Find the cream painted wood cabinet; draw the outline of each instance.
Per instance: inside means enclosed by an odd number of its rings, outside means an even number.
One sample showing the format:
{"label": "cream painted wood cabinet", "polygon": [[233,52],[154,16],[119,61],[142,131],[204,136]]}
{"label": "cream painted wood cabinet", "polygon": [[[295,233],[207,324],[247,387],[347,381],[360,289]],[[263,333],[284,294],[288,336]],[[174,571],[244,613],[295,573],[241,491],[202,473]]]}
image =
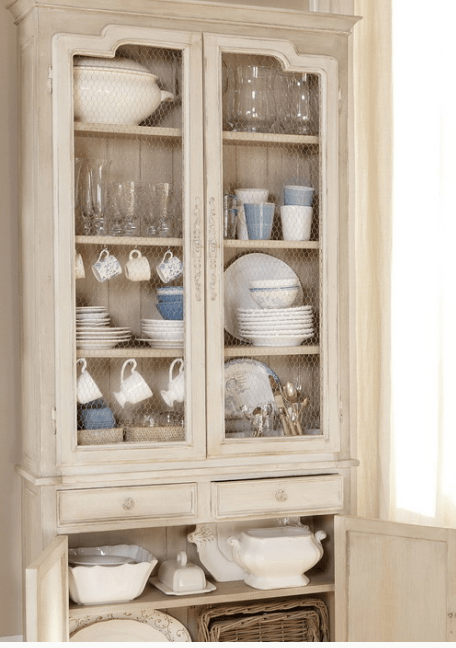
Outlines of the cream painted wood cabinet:
{"label": "cream painted wood cabinet", "polygon": [[[442,596],[454,538],[450,533],[397,531],[405,540],[393,540],[392,527],[339,533],[347,514],[354,514],[355,430],[355,362],[350,317],[353,310],[353,240],[350,213],[350,91],[351,33],[357,18],[299,12],[291,2],[276,8],[217,2],[133,0],[128,3],[16,0],[10,7],[18,23],[21,82],[21,208],[23,303],[23,454],[19,471],[22,477],[27,640],[67,640],[73,632],[100,619],[168,610],[195,635],[198,610],[212,604],[307,595],[320,597],[329,607],[331,636],[346,640],[395,640],[399,637],[449,636],[454,597],[449,584]],[[258,591],[240,581],[218,582],[214,593],[170,598],[151,585],[132,603],[119,605],[77,606],[68,602],[67,547],[128,543],[144,545],[161,561],[184,549],[198,562],[199,555],[187,535],[196,528],[226,531],[296,518],[327,533],[324,557],[312,572],[307,588]],[[420,607],[406,616],[408,630],[392,618],[409,604],[401,551],[418,555],[429,567],[432,556],[445,571],[413,576],[413,593],[424,583]],[[392,551],[390,573],[397,569],[401,603],[391,607],[384,584],[374,597],[382,618],[360,612],[368,599],[355,588],[368,585],[371,598],[384,556]],[[379,553],[378,572],[365,578],[371,546]],[[426,596],[432,595],[435,624],[424,629]]]}

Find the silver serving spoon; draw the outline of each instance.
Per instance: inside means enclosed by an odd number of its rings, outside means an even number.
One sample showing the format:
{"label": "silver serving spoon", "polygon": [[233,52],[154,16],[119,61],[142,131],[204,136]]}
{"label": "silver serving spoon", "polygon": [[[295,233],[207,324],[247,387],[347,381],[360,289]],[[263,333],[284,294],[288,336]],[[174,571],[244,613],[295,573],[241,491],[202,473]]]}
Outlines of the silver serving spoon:
{"label": "silver serving spoon", "polygon": [[291,382],[286,382],[284,389],[286,396],[287,401],[291,404],[292,409],[294,416],[294,421],[298,435],[303,435],[303,431],[299,419],[299,397],[295,385]]}

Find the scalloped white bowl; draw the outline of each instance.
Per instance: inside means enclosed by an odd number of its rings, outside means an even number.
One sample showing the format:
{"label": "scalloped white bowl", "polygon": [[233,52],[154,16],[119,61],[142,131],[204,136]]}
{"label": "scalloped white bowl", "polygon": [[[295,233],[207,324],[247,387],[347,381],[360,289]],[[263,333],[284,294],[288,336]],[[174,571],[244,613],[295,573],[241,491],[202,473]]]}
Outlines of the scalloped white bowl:
{"label": "scalloped white bowl", "polygon": [[[109,546],[69,549],[69,585],[70,597],[75,603],[83,605],[90,605],[128,602],[138,597],[143,591],[150,575],[158,561],[150,552],[136,545],[117,545]],[[91,564],[72,564],[73,559],[79,563],[84,562]]]}

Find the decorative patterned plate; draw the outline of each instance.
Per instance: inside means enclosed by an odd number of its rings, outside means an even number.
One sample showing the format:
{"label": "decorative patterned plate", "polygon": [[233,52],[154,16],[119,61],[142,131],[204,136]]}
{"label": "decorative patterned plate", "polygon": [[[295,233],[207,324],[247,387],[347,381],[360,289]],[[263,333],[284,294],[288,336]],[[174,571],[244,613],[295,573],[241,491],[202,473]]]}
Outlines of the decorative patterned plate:
{"label": "decorative patterned plate", "polygon": [[163,642],[191,642],[192,640],[188,631],[184,625],[173,617],[161,611],[147,609],[136,612],[118,612],[101,615],[91,615],[78,619],[70,619],[70,641],[140,641]]}
{"label": "decorative patterned plate", "polygon": [[274,397],[269,380],[269,376],[273,377],[277,384],[279,384],[279,378],[269,366],[257,360],[246,358],[239,358],[225,362],[225,417],[228,419],[235,419],[242,418],[241,407],[246,407],[251,411],[258,406],[269,402],[274,404]]}

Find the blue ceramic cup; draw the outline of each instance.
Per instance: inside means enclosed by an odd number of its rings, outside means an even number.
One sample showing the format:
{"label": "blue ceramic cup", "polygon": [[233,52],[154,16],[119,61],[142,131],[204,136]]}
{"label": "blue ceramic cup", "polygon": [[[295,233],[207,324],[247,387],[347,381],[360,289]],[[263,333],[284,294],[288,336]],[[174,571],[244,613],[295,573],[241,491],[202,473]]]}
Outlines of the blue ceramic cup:
{"label": "blue ceramic cup", "polygon": [[313,187],[292,185],[288,185],[284,187],[284,205],[290,205],[311,206],[314,194],[315,191]]}
{"label": "blue ceramic cup", "polygon": [[274,215],[275,205],[274,203],[263,203],[257,204],[243,203],[248,234],[250,240],[266,240],[270,238],[271,234]]}

